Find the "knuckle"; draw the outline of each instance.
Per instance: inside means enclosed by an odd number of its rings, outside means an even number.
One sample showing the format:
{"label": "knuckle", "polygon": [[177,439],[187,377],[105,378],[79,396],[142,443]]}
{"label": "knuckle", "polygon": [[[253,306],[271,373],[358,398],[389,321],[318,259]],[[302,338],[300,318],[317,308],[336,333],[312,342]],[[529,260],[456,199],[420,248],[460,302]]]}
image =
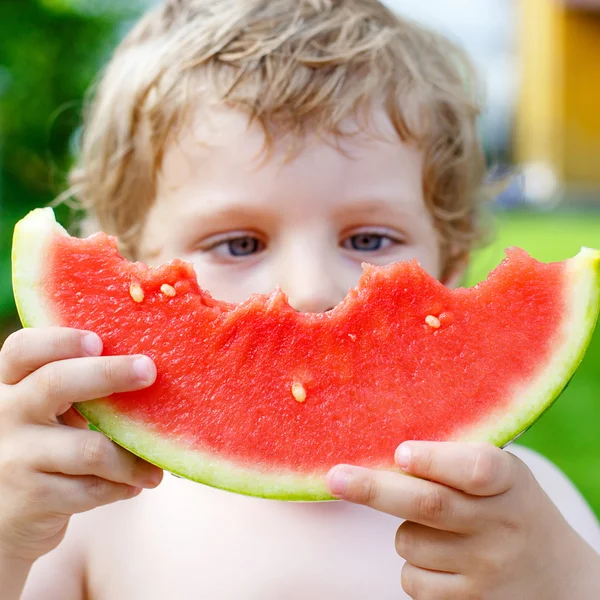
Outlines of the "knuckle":
{"label": "knuckle", "polygon": [[419,593],[417,580],[415,576],[415,569],[410,563],[406,562],[403,567],[401,573],[401,584],[402,588],[407,595],[414,599],[418,598],[418,593]]}
{"label": "knuckle", "polygon": [[12,427],[12,421],[14,420],[11,415],[14,413],[14,404],[11,399],[17,395],[13,393],[16,389],[1,383],[0,383],[0,435],[3,439],[7,434],[5,432],[7,429],[9,432]]}
{"label": "knuckle", "polygon": [[[61,328],[52,328],[49,332],[49,344],[53,356],[68,356],[75,353],[76,349],[80,353],[80,340],[79,336],[74,336],[74,332]],[[77,339],[77,348],[74,347]]]}
{"label": "knuckle", "polygon": [[48,505],[51,494],[51,489],[43,480],[35,483],[35,485],[28,487],[24,494],[26,504],[35,510],[36,509],[41,509]]}
{"label": "knuckle", "polygon": [[441,519],[444,514],[446,501],[440,487],[435,486],[421,492],[416,496],[415,503],[415,511],[418,521],[431,522],[435,522]]}
{"label": "knuckle", "polygon": [[147,479],[148,473],[148,464],[144,459],[131,455],[130,456],[126,453],[122,459],[122,460],[126,461],[126,467],[125,469],[129,476],[129,481],[132,483],[143,481]]}
{"label": "knuckle", "polygon": [[413,450],[414,455],[413,456],[414,465],[418,468],[419,473],[425,478],[431,477],[434,468],[433,459],[433,453],[429,450],[422,450],[419,452]]}
{"label": "knuckle", "polygon": [[23,468],[22,460],[20,454],[11,449],[15,446],[11,444],[4,444],[0,449],[0,473],[3,479],[13,482],[17,482],[21,481]]}
{"label": "knuckle", "polygon": [[356,498],[359,503],[366,504],[371,504],[379,497],[379,486],[374,476],[370,472],[366,472],[360,476],[356,486]]}
{"label": "knuckle", "polygon": [[122,383],[123,377],[123,370],[120,366],[118,360],[109,358],[107,358],[102,361],[102,375],[105,381],[111,386],[116,386]]}
{"label": "knuckle", "polygon": [[514,479],[518,479],[522,481],[524,490],[532,491],[533,487],[537,487],[538,483],[533,472],[522,459],[509,452],[502,451],[504,458],[508,458],[506,468],[511,471]]}
{"label": "knuckle", "polygon": [[398,555],[407,560],[412,556],[415,545],[415,538],[413,533],[407,524],[411,522],[407,521],[397,529],[395,540],[395,547]]}
{"label": "knuckle", "polygon": [[84,467],[92,473],[99,471],[109,463],[112,448],[110,446],[108,440],[101,435],[97,435],[90,431],[90,435],[87,435],[81,450],[82,460]]}
{"label": "knuckle", "polygon": [[496,478],[498,466],[497,461],[496,448],[486,444],[482,444],[477,446],[472,460],[468,468],[468,472],[467,476],[471,488],[475,490],[483,490],[489,488]]}
{"label": "knuckle", "polygon": [[487,581],[494,581],[504,565],[499,556],[489,548],[478,552],[476,556],[473,556],[473,564],[476,565],[476,570],[479,575],[479,579]]}
{"label": "knuckle", "polygon": [[523,528],[523,524],[516,514],[512,514],[508,512],[504,512],[500,515],[499,522],[502,531],[509,534],[516,534],[521,532]]}
{"label": "knuckle", "polygon": [[103,503],[110,494],[112,486],[107,480],[97,477],[91,477],[86,483],[86,492],[91,498],[94,503],[99,504]]}
{"label": "knuckle", "polygon": [[25,353],[25,330],[22,329],[9,335],[2,346],[0,353],[0,359],[12,365],[21,361]]}
{"label": "knuckle", "polygon": [[[496,588],[502,584],[507,572],[512,572],[522,559],[522,555],[518,551],[518,543],[511,543],[509,548],[505,549],[492,545],[480,550],[477,554],[472,556],[472,563],[475,567],[474,571],[476,575],[472,582],[474,588],[473,592],[483,593],[483,591]],[[524,545],[524,554],[528,553],[527,542]]]}
{"label": "knuckle", "polygon": [[45,366],[38,370],[36,378],[36,386],[43,397],[49,400],[58,399],[63,393],[63,387],[64,385],[62,371],[55,364]]}

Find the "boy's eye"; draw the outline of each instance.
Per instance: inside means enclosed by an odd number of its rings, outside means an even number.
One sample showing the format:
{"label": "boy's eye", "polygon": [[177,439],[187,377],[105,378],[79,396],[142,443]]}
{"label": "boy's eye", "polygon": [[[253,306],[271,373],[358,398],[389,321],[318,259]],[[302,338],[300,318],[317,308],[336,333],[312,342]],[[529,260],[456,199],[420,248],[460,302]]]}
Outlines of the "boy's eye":
{"label": "boy's eye", "polygon": [[342,246],[347,249],[365,252],[374,252],[389,247],[390,244],[394,243],[398,243],[388,235],[376,233],[364,232],[366,233],[359,233],[348,237],[342,242]]}
{"label": "boy's eye", "polygon": [[258,238],[252,235],[242,235],[234,237],[217,239],[202,250],[213,253],[222,258],[234,258],[247,257],[263,251],[265,247],[264,243]]}
{"label": "boy's eye", "polygon": [[250,236],[244,236],[239,238],[231,239],[226,242],[229,253],[233,256],[247,256],[253,254],[262,250],[261,241],[254,237]]}

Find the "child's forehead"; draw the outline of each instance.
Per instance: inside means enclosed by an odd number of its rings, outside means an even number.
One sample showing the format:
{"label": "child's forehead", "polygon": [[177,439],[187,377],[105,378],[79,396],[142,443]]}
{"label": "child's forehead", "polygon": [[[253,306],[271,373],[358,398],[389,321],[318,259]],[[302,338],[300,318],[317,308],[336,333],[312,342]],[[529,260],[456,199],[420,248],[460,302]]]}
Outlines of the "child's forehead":
{"label": "child's forehead", "polygon": [[281,172],[312,162],[315,170],[321,171],[333,162],[353,162],[355,173],[360,174],[363,167],[370,170],[378,166],[382,172],[388,167],[396,172],[399,163],[410,161],[413,166],[422,166],[422,154],[414,142],[405,142],[400,139],[383,105],[375,104],[366,110],[354,116],[347,117],[340,125],[342,135],[309,126],[300,134],[286,129],[285,124],[265,126],[263,122],[253,119],[244,111],[224,106],[202,107],[194,111],[179,130],[177,136],[166,146],[160,175],[168,177],[170,173],[176,173],[178,177],[200,172],[205,177],[211,174],[213,168],[225,163],[229,169],[238,169],[237,173],[259,172],[268,166]]}
{"label": "child's forehead", "polygon": [[307,132],[299,151],[290,158],[286,155],[286,137],[275,140],[271,152],[264,153],[266,137],[263,128],[240,111],[222,108],[211,112],[210,119],[204,112],[197,115],[166,150],[158,183],[157,210],[179,213],[184,221],[195,222],[214,219],[218,215],[223,226],[243,215],[277,214],[283,219],[302,218],[310,214],[327,219],[336,215],[361,220],[368,214],[370,218],[384,220],[392,215],[430,221],[423,197],[423,154],[415,145],[400,141],[383,112],[372,114],[372,131],[358,130],[359,124],[348,122],[348,132],[353,134],[338,140],[326,140],[314,132]]}

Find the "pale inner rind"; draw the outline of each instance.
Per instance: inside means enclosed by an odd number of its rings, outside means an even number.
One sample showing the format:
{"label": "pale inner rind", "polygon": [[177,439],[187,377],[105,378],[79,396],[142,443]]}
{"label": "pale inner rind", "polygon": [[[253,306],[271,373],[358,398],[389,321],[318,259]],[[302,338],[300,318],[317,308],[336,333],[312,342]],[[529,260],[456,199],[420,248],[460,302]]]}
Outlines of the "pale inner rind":
{"label": "pale inner rind", "polygon": [[48,255],[48,249],[55,235],[68,235],[67,231],[55,220],[52,208],[45,208],[32,211],[15,226],[12,251],[12,277],[15,300],[22,323],[26,326],[44,327],[56,325],[58,320],[51,306],[45,302],[45,298],[42,288],[42,273],[46,265],[44,260]]}
{"label": "pale inner rind", "polygon": [[[564,319],[556,343],[556,350],[532,381],[514,390],[509,410],[498,411],[473,427],[465,429],[455,435],[454,439],[468,441],[488,441],[500,446],[506,444],[527,428],[556,398],[582,359],[593,330],[599,307],[600,252],[583,248],[578,255],[567,262],[565,287],[569,292]],[[187,448],[182,444],[165,439],[148,427],[122,416],[116,417],[102,400],[79,404],[78,409],[103,432],[124,447],[173,473],[217,487],[251,495],[291,500],[330,500],[322,472],[309,475],[286,472],[265,472],[246,468],[209,453]],[[27,326],[48,326],[58,324],[58,320],[45,302],[41,287],[41,276],[48,247],[55,235],[69,235],[56,221],[51,209],[37,209],[16,225],[13,246],[13,286],[21,320]]]}

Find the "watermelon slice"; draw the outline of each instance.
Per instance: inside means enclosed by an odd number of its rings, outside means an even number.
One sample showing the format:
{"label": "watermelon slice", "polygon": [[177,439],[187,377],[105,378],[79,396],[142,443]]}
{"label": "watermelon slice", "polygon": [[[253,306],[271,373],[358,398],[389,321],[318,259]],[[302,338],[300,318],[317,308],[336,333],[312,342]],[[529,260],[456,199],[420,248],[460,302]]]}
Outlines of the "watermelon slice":
{"label": "watermelon slice", "polygon": [[253,296],[239,305],[221,303],[199,288],[192,266],[177,259],[156,269],[121,258],[115,239],[100,233],[83,240],[70,237],[56,221],[50,209],[37,209],[16,225],[13,250],[14,293],[24,326],[60,325],[96,331],[104,341],[105,354],[145,353],[155,360],[159,377],[148,390],[119,394],[78,405],[78,410],[97,428],[128,450],[180,476],[239,493],[290,500],[330,500],[324,476],[333,464],[348,463],[392,470],[394,449],[406,439],[489,441],[502,447],[529,427],[559,395],[581,360],[598,316],[600,301],[600,252],[585,248],[574,258],[561,263],[542,264],[515,248],[485,282],[469,289],[449,290],[423,271],[415,261],[380,267],[365,266],[360,282],[335,309],[323,314],[302,314],[292,309],[281,291]]}

